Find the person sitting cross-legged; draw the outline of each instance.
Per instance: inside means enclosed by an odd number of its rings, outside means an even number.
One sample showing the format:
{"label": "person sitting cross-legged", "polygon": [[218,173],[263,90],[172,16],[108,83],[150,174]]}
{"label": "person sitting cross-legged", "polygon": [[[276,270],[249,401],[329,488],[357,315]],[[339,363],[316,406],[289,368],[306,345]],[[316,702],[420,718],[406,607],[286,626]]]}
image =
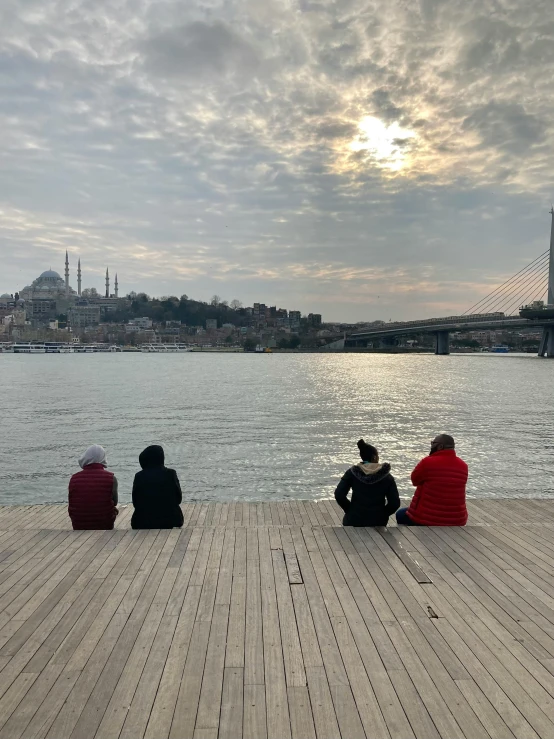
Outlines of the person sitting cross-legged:
{"label": "person sitting cross-legged", "polygon": [[165,529],[183,526],[184,518],[180,505],[182,501],[182,492],[176,470],[165,467],[165,457],[163,448],[158,445],[152,445],[143,450],[139,457],[139,462],[142,470],[135,474],[132,492],[132,501],[135,509],[131,519],[131,525],[133,529]]}
{"label": "person sitting cross-legged", "polygon": [[395,513],[398,525],[425,526],[463,526],[467,523],[468,515],[466,505],[466,485],[468,477],[468,465],[455,453],[455,443],[452,436],[440,433],[431,443],[430,454],[419,462],[411,474],[412,483],[417,489],[408,507],[401,508]]}
{"label": "person sitting cross-legged", "polygon": [[[343,526],[386,526],[389,518],[399,507],[400,501],[395,479],[390,473],[391,468],[389,463],[379,463],[379,455],[376,448],[360,439],[357,444],[362,461],[352,467],[344,474],[335,491],[335,498],[338,504],[345,512],[343,519]],[[347,497],[350,490],[352,490],[351,500]]]}
{"label": "person sitting cross-legged", "polygon": [[74,530],[112,530],[118,513],[117,505],[118,501],[118,483],[114,474],[106,470],[107,464],[106,453],[103,447],[98,445],[91,445],[78,460],[81,471],[73,474],[69,482],[68,499],[68,511]]}

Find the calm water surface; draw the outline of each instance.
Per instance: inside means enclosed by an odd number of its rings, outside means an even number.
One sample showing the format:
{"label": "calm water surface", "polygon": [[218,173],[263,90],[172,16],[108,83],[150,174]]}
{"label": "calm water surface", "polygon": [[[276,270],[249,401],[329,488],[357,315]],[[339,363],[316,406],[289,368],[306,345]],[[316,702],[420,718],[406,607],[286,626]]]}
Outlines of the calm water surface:
{"label": "calm water surface", "polygon": [[188,499],[219,500],[269,500],[330,497],[343,471],[357,461],[356,441],[361,436],[378,446],[383,460],[390,461],[402,495],[411,494],[409,472],[427,451],[431,437],[444,430],[456,436],[458,452],[470,465],[469,495],[477,497],[522,496],[554,496],[554,395],[554,363],[531,356],[457,355],[450,356],[350,354],[260,355],[187,353],[178,355],[110,354],[80,355],[0,355],[0,414],[3,439],[0,452],[0,504],[65,501],[69,476],[78,469],[76,459],[89,444],[98,443],[107,448],[109,467],[119,478],[120,500],[128,503],[141,449],[155,442],[164,445],[167,465],[176,468]]}

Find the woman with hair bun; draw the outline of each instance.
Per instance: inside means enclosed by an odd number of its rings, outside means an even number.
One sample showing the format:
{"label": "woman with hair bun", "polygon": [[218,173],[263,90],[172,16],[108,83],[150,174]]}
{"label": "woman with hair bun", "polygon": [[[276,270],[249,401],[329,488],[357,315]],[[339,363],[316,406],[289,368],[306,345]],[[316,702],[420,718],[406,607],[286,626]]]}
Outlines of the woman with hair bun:
{"label": "woman with hair bun", "polygon": [[[344,474],[335,491],[335,498],[338,504],[345,512],[343,519],[343,526],[386,526],[389,518],[400,506],[400,500],[395,480],[391,473],[391,466],[387,463],[380,463],[378,450],[373,446],[360,439],[357,444],[361,458],[361,462],[353,466]],[[346,496],[352,490],[351,500]]]}

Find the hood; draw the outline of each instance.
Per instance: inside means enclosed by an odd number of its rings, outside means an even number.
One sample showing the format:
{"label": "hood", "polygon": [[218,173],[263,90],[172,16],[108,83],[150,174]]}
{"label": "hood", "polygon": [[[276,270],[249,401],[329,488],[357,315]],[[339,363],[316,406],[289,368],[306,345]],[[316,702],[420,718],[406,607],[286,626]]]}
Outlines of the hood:
{"label": "hood", "polygon": [[91,445],[79,459],[78,462],[79,466],[83,469],[87,466],[93,464],[99,464],[106,468],[107,466],[106,452],[103,447],[98,445]]}
{"label": "hood", "polygon": [[386,463],[374,463],[362,462],[350,468],[352,473],[356,479],[365,484],[374,484],[381,481],[390,474],[391,468],[390,464]]}
{"label": "hood", "polygon": [[158,445],[152,445],[143,450],[139,457],[139,462],[142,468],[143,469],[155,467],[163,467],[165,459],[163,448]]}

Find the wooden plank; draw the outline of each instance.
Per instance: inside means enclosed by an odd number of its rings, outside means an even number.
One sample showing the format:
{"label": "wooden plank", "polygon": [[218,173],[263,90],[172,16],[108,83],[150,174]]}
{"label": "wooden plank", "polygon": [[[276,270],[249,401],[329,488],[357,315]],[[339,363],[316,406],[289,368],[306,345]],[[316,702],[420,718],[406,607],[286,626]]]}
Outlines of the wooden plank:
{"label": "wooden plank", "polygon": [[266,712],[265,691],[265,686],[260,684],[248,684],[245,679],[244,688],[243,731],[243,739],[267,739],[267,734]]}
{"label": "wooden plank", "polygon": [[260,567],[264,656],[264,678],[266,689],[267,731],[269,739],[290,739],[291,731],[286,686],[285,670],[279,624],[279,617],[271,551],[268,532],[266,528],[259,528],[258,532]]}
{"label": "wooden plank", "polygon": [[244,692],[244,681],[243,668],[237,667],[226,667],[224,672],[223,689],[221,700],[221,718],[219,726],[219,739],[236,739],[243,736],[243,714]]}
{"label": "wooden plank", "polygon": [[[246,586],[244,660],[244,678],[245,686],[252,685],[264,685],[265,681],[264,650],[262,616],[261,579],[258,540],[258,530],[249,530],[247,536]],[[255,690],[252,694],[256,699],[260,697]],[[256,727],[260,723],[254,715]],[[259,699],[255,705],[259,706]]]}
{"label": "wooden plank", "polygon": [[303,686],[290,686],[287,688],[289,709],[291,722],[291,733],[293,739],[316,739],[316,735],[309,692],[307,687]]}
{"label": "wooden plank", "polygon": [[279,623],[281,643],[285,668],[286,686],[302,687],[306,685],[306,678],[296,619],[294,613],[289,581],[282,551],[273,549],[272,553],[275,584],[279,617]]}

